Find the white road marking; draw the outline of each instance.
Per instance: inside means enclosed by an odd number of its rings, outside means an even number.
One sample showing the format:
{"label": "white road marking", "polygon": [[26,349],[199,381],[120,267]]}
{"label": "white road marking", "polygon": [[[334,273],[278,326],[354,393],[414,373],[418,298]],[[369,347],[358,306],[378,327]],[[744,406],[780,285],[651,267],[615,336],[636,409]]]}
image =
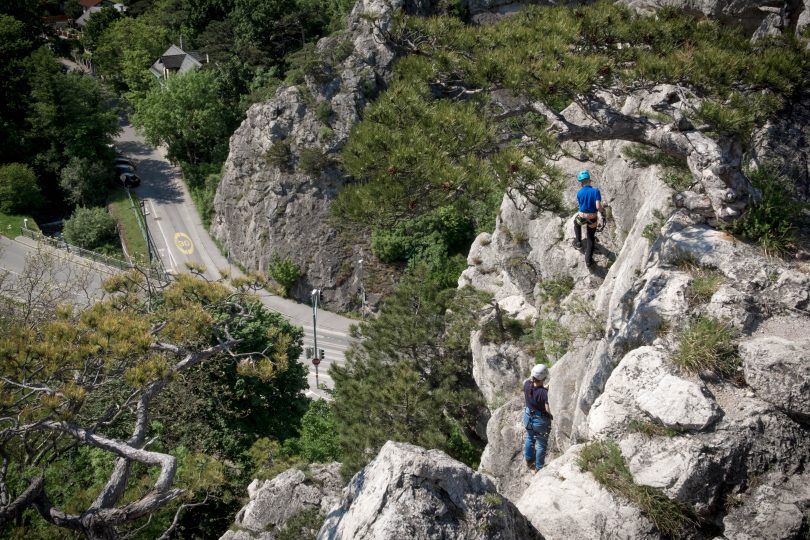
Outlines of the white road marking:
{"label": "white road marking", "polygon": [[169,256],[171,260],[172,270],[177,270],[177,263],[172,253],[169,242],[156,213],[155,208],[151,200],[150,200],[148,205],[152,206],[152,213],[154,222],[157,223],[159,229],[162,237],[163,237]]}

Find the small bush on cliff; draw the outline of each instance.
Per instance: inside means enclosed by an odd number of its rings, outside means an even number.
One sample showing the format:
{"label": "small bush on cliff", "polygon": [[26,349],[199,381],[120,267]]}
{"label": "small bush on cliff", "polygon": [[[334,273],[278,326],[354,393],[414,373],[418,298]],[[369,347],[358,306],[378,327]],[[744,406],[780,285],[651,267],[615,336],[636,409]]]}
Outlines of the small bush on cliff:
{"label": "small bush on cliff", "polygon": [[289,294],[290,289],[297,283],[301,276],[301,268],[289,257],[282,257],[274,253],[269,264],[268,271],[268,275],[282,287],[285,296]]}
{"label": "small bush on cliff", "polygon": [[265,159],[269,164],[279,168],[283,171],[285,171],[289,168],[291,157],[291,150],[290,143],[285,139],[276,139],[265,154]]}
{"label": "small bush on cliff", "polygon": [[660,491],[652,487],[636,484],[618,446],[613,441],[596,441],[588,444],[582,448],[577,463],[581,470],[591,473],[598,482],[611,492],[628,500],[639,508],[663,535],[673,538],[684,538],[696,528],[697,520],[693,510],[686,504],[670,499]]}
{"label": "small bush on cliff", "polygon": [[798,234],[798,225],[804,218],[802,211],[808,206],[798,201],[794,194],[795,189],[791,181],[772,167],[766,166],[749,172],[749,178],[755,187],[761,190],[762,196],[759,201],[753,201],[744,216],[734,224],[733,231],[757,243],[768,253],[774,255],[781,255],[796,249]]}
{"label": "small bush on cliff", "polygon": [[691,322],[680,334],[678,350],[674,358],[675,363],[687,370],[693,372],[710,371],[720,376],[729,376],[734,374],[739,366],[740,362],[735,341],[736,335],[732,328],[726,323],[713,317],[701,316]]}

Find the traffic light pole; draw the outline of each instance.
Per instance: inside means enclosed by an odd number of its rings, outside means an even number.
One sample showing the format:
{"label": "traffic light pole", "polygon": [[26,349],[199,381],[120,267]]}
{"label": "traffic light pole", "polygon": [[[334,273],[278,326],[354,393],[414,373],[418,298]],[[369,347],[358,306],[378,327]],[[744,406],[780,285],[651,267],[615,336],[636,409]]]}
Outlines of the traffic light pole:
{"label": "traffic light pole", "polygon": [[319,350],[317,344],[317,312],[319,299],[321,290],[317,289],[313,289],[311,295],[313,311],[313,329],[314,353],[313,364],[315,365],[316,383],[316,389],[319,388],[319,373],[318,369],[320,361],[319,354]]}

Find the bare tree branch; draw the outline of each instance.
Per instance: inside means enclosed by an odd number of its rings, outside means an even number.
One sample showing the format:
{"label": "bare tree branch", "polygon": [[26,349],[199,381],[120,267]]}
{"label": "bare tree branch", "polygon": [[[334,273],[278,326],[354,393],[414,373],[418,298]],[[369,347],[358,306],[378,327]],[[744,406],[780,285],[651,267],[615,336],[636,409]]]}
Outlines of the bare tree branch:
{"label": "bare tree branch", "polygon": [[180,505],[175,513],[175,515],[171,524],[157,540],[168,540],[171,534],[176,528],[179,522],[180,515],[185,509],[190,508],[196,507],[204,505],[208,501],[209,497],[209,493],[207,491],[205,497],[202,502],[192,503],[184,503]]}
{"label": "bare tree branch", "polygon": [[[690,171],[702,186],[713,218],[722,222],[737,217],[745,207],[749,196],[757,196],[757,191],[741,171],[741,152],[732,145],[726,148],[698,130],[686,128],[683,123],[661,124],[642,117],[628,116],[615,110],[603,100],[592,96],[586,96],[579,99],[575,110],[570,107],[561,113],[556,113],[543,103],[537,102],[530,105],[532,110],[546,117],[559,142],[577,141],[625,140],[655,147],[669,155],[686,158]],[[585,122],[569,119],[579,112],[593,121]]]}
{"label": "bare tree branch", "polygon": [[26,489],[12,501],[0,507],[0,527],[19,516],[27,507],[31,505],[34,501],[41,493],[44,487],[44,476],[40,475],[32,481]]}

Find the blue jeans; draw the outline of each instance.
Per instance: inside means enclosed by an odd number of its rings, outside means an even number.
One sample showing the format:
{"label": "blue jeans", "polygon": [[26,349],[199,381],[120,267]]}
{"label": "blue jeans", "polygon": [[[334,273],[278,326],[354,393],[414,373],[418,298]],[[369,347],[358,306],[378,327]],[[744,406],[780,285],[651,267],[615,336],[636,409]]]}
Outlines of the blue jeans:
{"label": "blue jeans", "polygon": [[524,459],[528,462],[534,459],[536,470],[540,470],[544,464],[547,442],[551,426],[551,422],[550,418],[536,414],[531,415],[524,407],[523,424],[526,429],[526,435],[524,447]]}

